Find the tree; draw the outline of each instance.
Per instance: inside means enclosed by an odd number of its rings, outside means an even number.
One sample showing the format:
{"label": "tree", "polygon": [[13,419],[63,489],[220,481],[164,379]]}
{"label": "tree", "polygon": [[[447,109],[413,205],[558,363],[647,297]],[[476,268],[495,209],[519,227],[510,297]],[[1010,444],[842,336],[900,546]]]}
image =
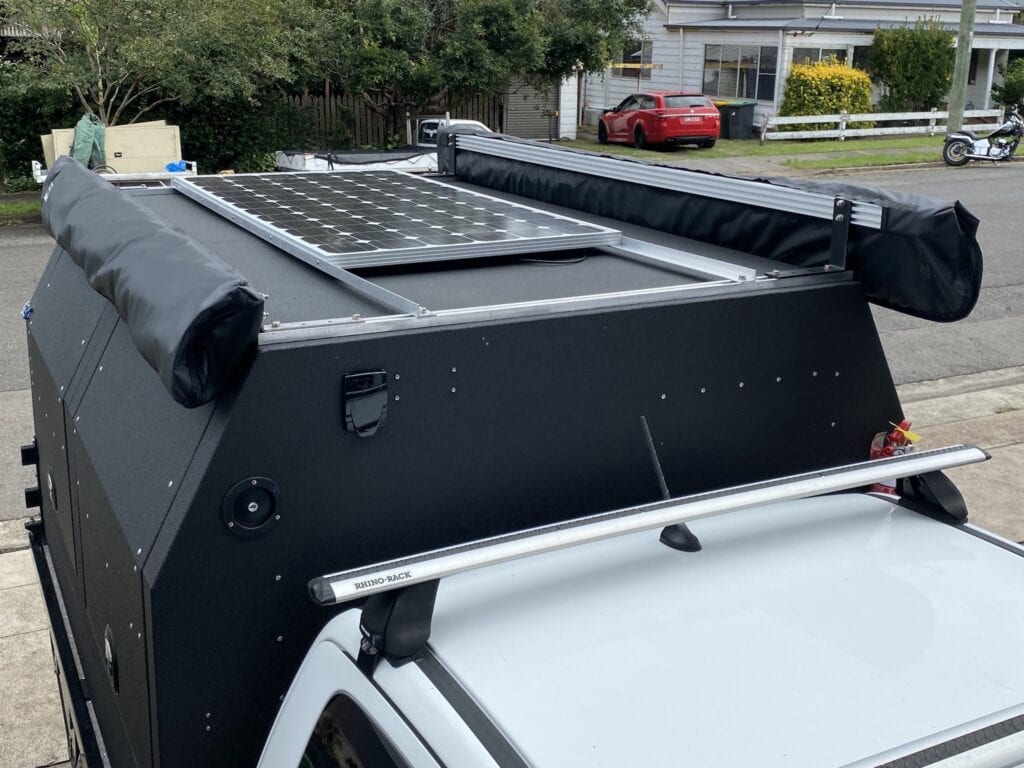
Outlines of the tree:
{"label": "tree", "polygon": [[416,107],[436,112],[451,95],[483,89],[508,78],[512,73],[538,67],[543,53],[537,44],[540,17],[530,11],[531,0],[352,0],[336,4],[327,11],[330,22],[324,29],[325,37],[323,68],[326,76],[344,92],[359,94],[374,111],[395,118],[393,129],[405,108]]}
{"label": "tree", "polygon": [[622,55],[625,43],[629,40],[641,37],[641,20],[651,12],[649,0],[548,0],[539,4],[544,21],[542,30],[545,40],[545,55],[542,73],[550,79],[561,79],[575,71],[594,72],[601,71],[613,60]]}
{"label": "tree", "polygon": [[73,103],[62,94],[52,91],[28,90],[23,89],[13,73],[14,66],[0,61],[0,127],[0,173],[6,184],[12,179],[29,177],[31,160],[41,159],[40,134],[48,134],[53,126],[73,125],[78,116],[73,109]]}
{"label": "tree", "polygon": [[500,89],[512,78],[526,76],[539,81],[556,81],[576,71],[602,69],[622,48],[623,41],[638,30],[640,20],[649,8],[649,0],[349,0],[331,3],[324,9],[320,29],[324,39],[322,69],[326,77],[341,90],[360,95],[373,110],[390,118],[392,130],[397,131],[406,111],[438,112],[461,97]]}
{"label": "tree", "polygon": [[388,117],[396,134],[406,111],[439,112],[466,96],[497,91],[515,76],[553,82],[575,71],[601,69],[622,50],[623,40],[636,34],[651,0],[0,0],[0,19],[29,33],[16,44],[18,87],[23,93],[45,91],[66,95],[109,125],[135,121],[202,100],[222,104],[262,102],[280,87],[326,80],[348,93],[359,94],[372,109]]}
{"label": "tree", "polygon": [[999,65],[998,70],[1003,80],[1002,85],[994,84],[991,91],[994,102],[1006,106],[1016,106],[1024,102],[1024,59],[1015,59],[1005,66]]}
{"label": "tree", "polygon": [[301,14],[308,13],[308,6],[281,0],[4,0],[6,21],[28,33],[17,41],[18,71],[24,89],[40,88],[66,92],[108,125],[135,121],[161,105],[176,102],[186,103],[200,96],[218,98],[240,97],[251,99],[269,83],[290,81],[298,75],[308,36]]}
{"label": "tree", "polygon": [[934,19],[919,19],[913,27],[876,28],[868,68],[874,80],[883,86],[884,92],[879,103],[882,110],[891,112],[912,111],[924,111],[940,105],[949,90],[955,54],[952,33],[944,29],[941,23]]}

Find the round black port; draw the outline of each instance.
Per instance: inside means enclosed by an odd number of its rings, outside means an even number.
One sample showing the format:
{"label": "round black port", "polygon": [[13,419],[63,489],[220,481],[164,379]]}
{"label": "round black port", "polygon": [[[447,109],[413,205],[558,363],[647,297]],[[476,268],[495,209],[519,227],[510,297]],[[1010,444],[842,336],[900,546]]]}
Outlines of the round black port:
{"label": "round black port", "polygon": [[223,522],[231,533],[245,538],[264,534],[281,519],[282,500],[279,486],[272,480],[262,477],[252,477],[238,483],[230,489],[224,498],[221,511]]}
{"label": "round black port", "polygon": [[234,518],[239,524],[249,528],[257,528],[267,522],[274,508],[274,499],[268,491],[260,487],[252,487],[240,494],[234,503]]}

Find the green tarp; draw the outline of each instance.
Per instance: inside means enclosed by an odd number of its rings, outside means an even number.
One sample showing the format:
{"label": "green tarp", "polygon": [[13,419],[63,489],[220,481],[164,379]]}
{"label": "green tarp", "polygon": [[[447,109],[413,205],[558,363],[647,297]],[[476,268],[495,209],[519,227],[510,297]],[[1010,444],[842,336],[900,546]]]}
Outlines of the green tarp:
{"label": "green tarp", "polygon": [[72,157],[88,168],[96,168],[105,165],[105,127],[97,115],[90,112],[83,116],[76,125],[71,153]]}

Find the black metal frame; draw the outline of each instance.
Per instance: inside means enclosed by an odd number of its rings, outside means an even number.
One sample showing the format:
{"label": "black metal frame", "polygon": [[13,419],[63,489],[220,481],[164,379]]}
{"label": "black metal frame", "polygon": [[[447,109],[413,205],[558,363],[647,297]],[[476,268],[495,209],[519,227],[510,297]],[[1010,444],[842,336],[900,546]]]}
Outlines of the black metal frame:
{"label": "black metal frame", "polygon": [[836,270],[841,271],[846,269],[847,252],[849,233],[850,220],[852,213],[851,201],[837,196],[833,202],[832,233],[831,231],[829,263],[825,266],[825,271]]}
{"label": "black metal frame", "polygon": [[72,768],[111,768],[100,742],[99,728],[90,707],[85,681],[78,671],[73,650],[75,644],[64,618],[60,589],[52,573],[48,557],[45,528],[41,519],[33,518],[24,525],[29,534],[30,546],[43,595],[49,621],[52,649],[70,760]]}

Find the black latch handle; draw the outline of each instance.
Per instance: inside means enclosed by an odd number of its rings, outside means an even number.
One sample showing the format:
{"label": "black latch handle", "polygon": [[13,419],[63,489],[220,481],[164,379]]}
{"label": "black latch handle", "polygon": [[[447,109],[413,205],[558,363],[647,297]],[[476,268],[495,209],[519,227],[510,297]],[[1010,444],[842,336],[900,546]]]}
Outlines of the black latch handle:
{"label": "black latch handle", "polygon": [[371,437],[385,424],[388,407],[388,372],[381,370],[348,373],[343,379],[343,391],[342,398],[345,430],[356,434],[360,437]]}

